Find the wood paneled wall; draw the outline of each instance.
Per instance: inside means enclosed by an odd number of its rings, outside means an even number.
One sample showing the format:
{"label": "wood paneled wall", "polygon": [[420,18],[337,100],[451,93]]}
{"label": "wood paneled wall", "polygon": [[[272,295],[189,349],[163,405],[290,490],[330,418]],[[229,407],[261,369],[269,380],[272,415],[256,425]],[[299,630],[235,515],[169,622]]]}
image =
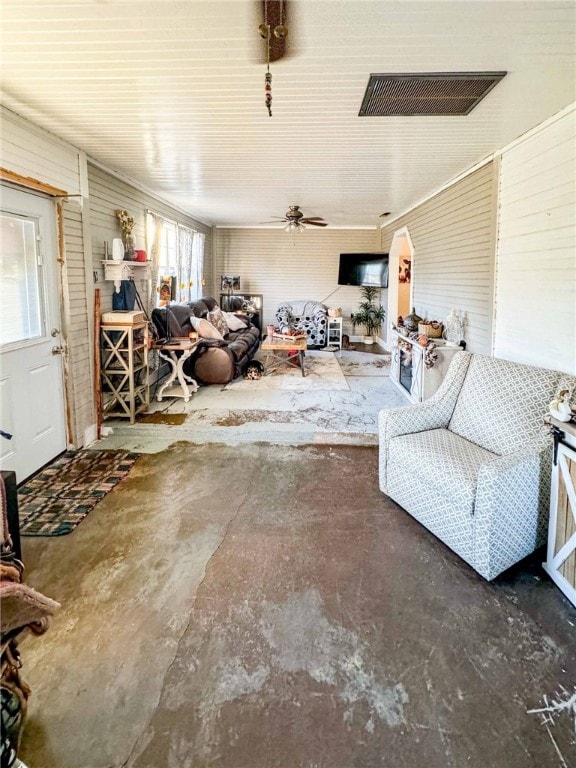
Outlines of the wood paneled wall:
{"label": "wood paneled wall", "polygon": [[[241,290],[263,294],[264,310],[264,323],[273,322],[275,309],[283,300],[316,300],[333,307],[342,307],[345,333],[351,334],[350,313],[357,310],[360,296],[358,287],[338,286],[338,274],[339,254],[343,252],[379,252],[379,235],[377,230],[315,229],[310,227],[296,236],[281,229],[224,228],[215,230],[216,246],[214,293],[219,293],[219,280],[221,274],[235,274],[241,276]],[[387,291],[383,290],[381,300],[385,307]]]}
{"label": "wood paneled wall", "polygon": [[63,204],[64,252],[63,281],[66,333],[68,348],[68,372],[69,380],[67,390],[70,398],[74,405],[72,414],[73,442],[76,447],[84,444],[85,430],[95,423],[95,412],[92,367],[92,336],[86,287],[86,278],[82,210],[76,200],[71,201]]}
{"label": "wood paneled wall", "polygon": [[[146,249],[145,228],[146,210],[149,209],[171,220],[201,232],[205,233],[204,279],[207,291],[213,283],[212,256],[212,229],[164,202],[118,178],[99,167],[88,163],[88,176],[91,239],[93,259],[93,269],[98,277],[98,284],[101,289],[102,311],[112,310],[113,282],[104,281],[104,268],[101,262],[104,258],[104,243],[108,242],[110,248],[114,237],[120,237],[120,230],[115,213],[116,209],[126,209],[136,222],[134,232],[137,248]],[[137,280],[137,288],[145,304],[149,287],[147,281]],[[153,284],[152,291],[157,287]]]}
{"label": "wood paneled wall", "polygon": [[492,338],[494,259],[495,253],[497,189],[495,162],[490,162],[423,203],[381,230],[381,249],[389,252],[395,231],[407,226],[414,248],[414,259],[412,265],[413,303],[418,314],[432,320],[444,320],[452,307],[465,312],[467,323],[465,337],[470,351],[491,354]]}
{"label": "wood paneled wall", "polygon": [[510,360],[576,373],[576,112],[573,108],[541,129],[534,132],[502,154],[500,183],[499,234],[497,261],[495,355]]}

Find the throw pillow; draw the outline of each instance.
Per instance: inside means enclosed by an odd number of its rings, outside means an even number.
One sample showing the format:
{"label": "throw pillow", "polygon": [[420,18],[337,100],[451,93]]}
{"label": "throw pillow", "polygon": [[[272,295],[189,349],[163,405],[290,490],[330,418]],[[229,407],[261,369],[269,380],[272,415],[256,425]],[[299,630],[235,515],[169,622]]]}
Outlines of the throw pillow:
{"label": "throw pillow", "polygon": [[240,317],[234,313],[228,312],[222,312],[227,326],[230,331],[238,331],[243,329],[247,327],[249,323],[248,317]]}
{"label": "throw pillow", "polygon": [[229,331],[229,329],[225,319],[222,310],[218,307],[216,307],[209,311],[207,319],[224,337]]}
{"label": "throw pillow", "polygon": [[193,316],[190,319],[192,326],[197,332],[200,338],[224,340],[222,335],[220,333],[211,323],[204,319]]}

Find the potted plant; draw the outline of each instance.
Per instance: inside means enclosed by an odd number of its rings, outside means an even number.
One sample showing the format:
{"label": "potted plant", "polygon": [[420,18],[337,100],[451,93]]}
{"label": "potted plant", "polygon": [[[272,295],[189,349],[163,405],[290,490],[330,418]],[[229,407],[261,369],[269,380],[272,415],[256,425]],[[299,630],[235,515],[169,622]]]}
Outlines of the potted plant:
{"label": "potted plant", "polygon": [[359,305],[359,312],[351,314],[351,321],[355,330],[357,326],[364,326],[366,333],[363,338],[364,344],[372,344],[374,341],[374,335],[378,333],[385,319],[385,311],[382,305],[375,303],[375,299],[378,293],[379,289],[373,286],[361,286],[361,293],[363,300]]}

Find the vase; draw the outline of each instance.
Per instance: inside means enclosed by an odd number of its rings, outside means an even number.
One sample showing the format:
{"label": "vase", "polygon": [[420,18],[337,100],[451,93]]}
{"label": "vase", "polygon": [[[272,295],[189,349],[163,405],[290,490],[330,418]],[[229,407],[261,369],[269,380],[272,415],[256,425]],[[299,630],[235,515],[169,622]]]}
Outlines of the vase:
{"label": "vase", "polygon": [[135,258],[135,237],[131,234],[125,234],[124,239],[124,247],[125,251],[124,260],[133,261]]}

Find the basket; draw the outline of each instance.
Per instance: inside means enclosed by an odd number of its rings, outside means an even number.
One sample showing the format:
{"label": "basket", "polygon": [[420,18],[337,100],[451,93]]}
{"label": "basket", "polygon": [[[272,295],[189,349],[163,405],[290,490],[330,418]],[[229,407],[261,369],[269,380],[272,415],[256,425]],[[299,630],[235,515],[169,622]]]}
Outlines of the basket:
{"label": "basket", "polygon": [[418,333],[421,335],[425,335],[429,338],[441,338],[443,328],[442,323],[436,322],[435,321],[428,323],[418,323]]}

